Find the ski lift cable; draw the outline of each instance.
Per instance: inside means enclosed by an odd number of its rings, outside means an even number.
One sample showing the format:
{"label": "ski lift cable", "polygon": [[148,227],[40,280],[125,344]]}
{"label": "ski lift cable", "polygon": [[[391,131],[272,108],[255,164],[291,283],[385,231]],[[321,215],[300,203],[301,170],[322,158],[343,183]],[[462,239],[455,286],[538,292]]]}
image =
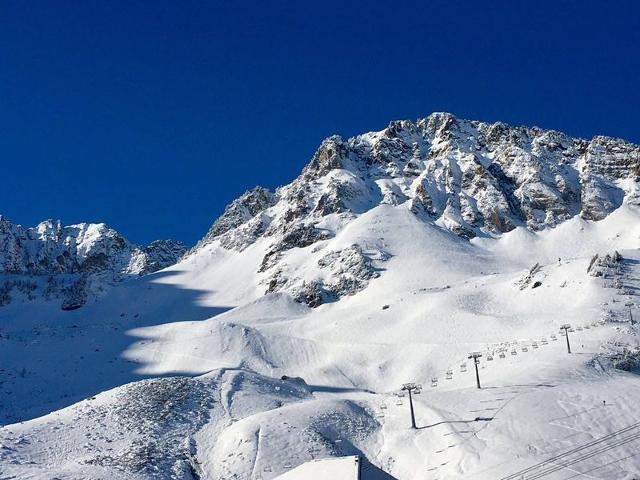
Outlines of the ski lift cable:
{"label": "ski lift cable", "polygon": [[502,478],[501,480],[511,480],[520,477],[527,473],[564,457],[581,451],[611,439],[618,435],[628,432],[636,428],[640,427],[640,422],[636,423],[624,428],[606,435],[598,439],[593,440],[585,444],[564,452],[518,472]]}
{"label": "ski lift cable", "polygon": [[[516,347],[521,343],[517,340],[511,340],[513,341],[502,342],[486,347],[487,352],[491,351],[493,353],[487,353],[487,361],[493,360],[495,355],[502,359],[506,357],[506,351],[509,350],[502,345],[512,346],[511,355],[513,356],[517,356],[517,351]],[[541,345],[548,345],[547,337],[542,337],[539,343],[536,341],[532,341],[531,348],[537,348]],[[444,375],[446,380],[452,380],[454,372],[452,368],[448,368]],[[464,372],[468,371],[464,362],[460,364],[460,371]],[[557,341],[557,334],[551,334],[548,338],[552,341]],[[525,344],[520,347],[523,352],[529,352],[528,345]],[[437,386],[437,383],[432,379],[432,386]],[[570,328],[568,332],[574,332],[574,328]],[[589,327],[580,327],[584,329]],[[594,325],[598,325],[595,322]]]}
{"label": "ski lift cable", "polygon": [[546,476],[559,470],[561,470],[584,460],[621,446],[625,445],[634,441],[640,439],[640,432],[623,439],[619,439],[608,445],[606,444],[600,446],[594,451],[583,453],[578,457],[574,459],[571,459],[563,463],[557,464],[550,467],[527,478],[527,480],[534,480]]}
{"label": "ski lift cable", "polygon": [[640,452],[623,457],[624,458],[617,459],[599,466],[595,467],[583,472],[579,472],[569,477],[567,477],[563,480],[569,480],[578,476],[582,476],[592,472],[611,465],[617,463],[621,462],[630,458],[640,455]]}

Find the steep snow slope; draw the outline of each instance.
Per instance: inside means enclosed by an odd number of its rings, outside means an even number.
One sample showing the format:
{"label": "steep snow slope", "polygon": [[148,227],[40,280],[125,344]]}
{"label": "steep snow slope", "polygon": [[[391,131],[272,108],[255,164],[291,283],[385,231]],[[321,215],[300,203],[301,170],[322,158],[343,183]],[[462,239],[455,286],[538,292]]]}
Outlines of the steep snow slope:
{"label": "steep snow slope", "polygon": [[[324,145],[300,178],[272,195],[265,191],[249,193],[229,208],[203,240],[181,263],[107,291],[101,300],[74,311],[53,311],[45,300],[0,308],[0,415],[6,426],[1,430],[0,469],[5,476],[41,478],[274,478],[312,459],[356,455],[380,478],[501,478],[574,447],[586,447],[552,463],[568,467],[550,473],[548,463],[526,473],[525,478],[563,478],[592,469],[596,478],[629,479],[640,471],[635,438],[618,445],[611,439],[589,447],[590,440],[637,423],[635,406],[640,384],[637,374],[616,369],[615,365],[637,370],[637,327],[628,321],[635,314],[640,274],[640,212],[633,202],[636,165],[624,156],[636,146],[601,138],[600,162],[588,156],[589,142],[565,139],[575,151],[581,144],[587,150],[563,164],[592,163],[588,175],[616,185],[624,193],[618,205],[599,221],[591,220],[580,192],[565,220],[549,220],[565,203],[555,199],[542,221],[534,224],[522,208],[528,179],[561,159],[551,154],[540,155],[509,198],[520,199],[521,217],[511,205],[497,218],[509,231],[498,231],[487,215],[468,232],[451,224],[457,205],[427,215],[413,208],[415,196],[403,199],[411,174],[381,174],[408,159],[386,153],[370,165],[336,147],[337,158]],[[534,129],[509,130],[493,140],[492,155],[513,141],[540,143],[552,134]],[[407,399],[396,396],[401,384],[411,381],[423,384],[423,393],[415,399],[418,430],[410,430]],[[436,115],[418,123],[425,126],[429,149],[446,141],[448,129],[427,127],[449,117]],[[366,140],[374,146],[394,132],[404,137],[413,126],[385,130],[345,142],[346,151]],[[472,126],[488,140],[495,126],[456,120],[455,139]],[[466,356],[480,350],[482,390],[476,390],[473,368]],[[571,322],[574,354],[568,355],[558,328]],[[425,152],[423,180],[441,175],[428,166],[439,154]],[[450,142],[446,156],[453,172],[461,160]],[[612,254],[616,250],[623,256],[620,262],[593,260],[594,254]],[[462,195],[447,179],[442,198]],[[485,146],[480,161],[489,170]],[[322,198],[320,210],[306,207]],[[473,196],[479,203],[489,186]],[[501,176],[500,193],[509,184]]]}

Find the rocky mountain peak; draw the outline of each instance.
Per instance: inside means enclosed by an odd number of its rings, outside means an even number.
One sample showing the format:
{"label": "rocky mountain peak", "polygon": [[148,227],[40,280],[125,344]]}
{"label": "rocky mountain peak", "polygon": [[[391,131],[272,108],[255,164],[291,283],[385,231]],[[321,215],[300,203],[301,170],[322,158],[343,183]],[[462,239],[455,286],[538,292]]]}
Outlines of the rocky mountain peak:
{"label": "rocky mountain peak", "polygon": [[165,268],[178,262],[187,251],[187,247],[180,241],[169,239],[164,240],[156,240],[152,242],[147,246],[142,249],[144,261],[140,269],[134,269],[141,274],[151,273]]}
{"label": "rocky mountain peak", "polygon": [[324,140],[312,158],[310,163],[303,169],[302,176],[310,180],[321,177],[328,174],[331,170],[343,168],[348,155],[348,150],[341,136],[335,135]]}
{"label": "rocky mountain peak", "polygon": [[[450,113],[438,112],[416,121],[393,121],[383,131],[367,133],[346,139],[336,135],[325,139],[299,177],[273,194],[263,189],[251,190],[228,206],[198,247],[217,241],[222,247],[240,251],[261,239],[270,244],[259,271],[270,276],[269,291],[286,288],[279,272],[286,252],[294,248],[311,248],[336,234],[354,218],[371,209],[384,204],[408,209],[421,221],[449,231],[465,239],[500,235],[519,226],[535,231],[553,227],[577,215],[589,220],[601,220],[624,203],[638,205],[637,181],[640,175],[639,147],[622,140],[598,136],[589,141],[572,137],[560,132],[533,127],[514,127],[502,122],[489,123],[459,119]],[[316,305],[321,294],[309,287],[304,294]]]}
{"label": "rocky mountain peak", "polygon": [[[90,296],[89,287],[91,283],[99,290],[101,286],[111,285],[125,279],[150,273],[174,264],[184,255],[186,248],[182,243],[171,240],[156,241],[145,247],[138,247],[127,240],[120,234],[103,223],[84,223],[66,226],[59,220],[45,220],[33,228],[27,228],[14,224],[4,217],[0,217],[0,298],[0,304],[8,303],[13,286],[26,283],[35,286],[29,290],[29,299],[37,297],[34,293],[40,283],[37,277],[51,278],[46,287],[47,293],[41,292],[46,296],[57,290],[63,297],[72,292],[75,299],[81,298],[83,303]],[[80,301],[73,301],[74,306]]]}
{"label": "rocky mountain peak", "polygon": [[195,251],[208,244],[229,231],[237,228],[254,218],[259,214],[276,203],[277,196],[264,187],[257,186],[252,189],[247,191],[237,199],[227,206],[222,214],[213,224],[205,236],[194,248]]}

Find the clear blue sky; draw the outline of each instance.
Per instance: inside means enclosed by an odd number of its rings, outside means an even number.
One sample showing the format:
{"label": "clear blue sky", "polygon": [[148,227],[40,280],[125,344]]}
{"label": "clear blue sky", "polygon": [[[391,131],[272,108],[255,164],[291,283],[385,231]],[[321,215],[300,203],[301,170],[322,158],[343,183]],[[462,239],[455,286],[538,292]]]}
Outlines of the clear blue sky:
{"label": "clear blue sky", "polygon": [[176,238],[193,244],[233,198],[257,184],[273,188],[294,179],[324,137],[336,133],[346,136],[384,128],[391,119],[419,118],[433,111],[449,111],[464,118],[542,126],[585,137],[606,133],[640,143],[640,1],[430,1],[404,2],[196,1],[4,1],[0,3],[0,212],[19,224],[32,225],[45,218],[60,218],[67,224],[82,221],[105,221],[136,243],[159,238]]}

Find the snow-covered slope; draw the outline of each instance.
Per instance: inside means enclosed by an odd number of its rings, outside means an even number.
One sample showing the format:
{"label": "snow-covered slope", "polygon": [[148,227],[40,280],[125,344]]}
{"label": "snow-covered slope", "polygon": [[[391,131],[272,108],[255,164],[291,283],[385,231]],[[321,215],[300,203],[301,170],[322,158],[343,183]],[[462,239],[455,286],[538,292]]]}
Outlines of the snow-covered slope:
{"label": "snow-covered slope", "polygon": [[[629,479],[640,472],[640,459],[637,455],[638,329],[633,323],[640,283],[640,213],[635,198],[638,148],[615,139],[574,140],[555,132],[463,121],[441,113],[417,122],[396,122],[384,131],[343,141],[334,137],[326,141],[299,178],[274,193],[254,189],[229,206],[204,239],[178,264],[116,287],[80,310],[62,311],[41,300],[6,305],[0,309],[0,444],[0,472],[20,478],[87,478],[272,479],[314,459],[358,455],[362,460],[362,478],[499,479],[560,454],[579,448],[524,473],[524,478],[568,478],[580,471],[598,478]],[[415,398],[417,430],[411,430],[407,399],[396,395],[406,381],[423,384],[422,394]],[[467,354],[481,351],[479,391]],[[573,353],[569,355],[558,327],[570,322]],[[297,471],[315,471],[313,463]]]}
{"label": "snow-covered slope", "polygon": [[49,299],[62,299],[62,307],[66,309],[76,308],[83,305],[90,296],[111,285],[125,279],[150,273],[174,264],[185,254],[187,248],[179,242],[172,240],[156,240],[146,247],[139,247],[129,242],[117,232],[104,224],[83,224],[63,226],[61,221],[49,220],[42,222],[35,228],[26,228],[12,223],[0,214],[0,306],[10,303],[15,295],[24,300],[32,300],[38,297]]}

